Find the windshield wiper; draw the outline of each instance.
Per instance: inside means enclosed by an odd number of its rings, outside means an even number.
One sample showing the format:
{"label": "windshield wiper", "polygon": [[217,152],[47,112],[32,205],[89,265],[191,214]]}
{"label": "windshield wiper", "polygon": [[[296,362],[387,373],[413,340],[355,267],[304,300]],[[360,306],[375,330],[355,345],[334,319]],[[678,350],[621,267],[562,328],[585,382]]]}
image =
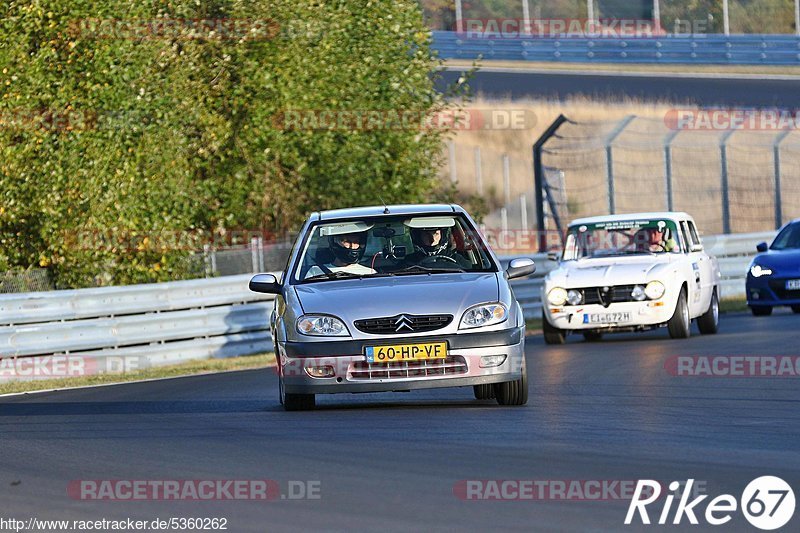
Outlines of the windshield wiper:
{"label": "windshield wiper", "polygon": [[356,278],[360,279],[366,276],[364,275],[357,274],[345,271],[333,271],[335,272],[324,273],[312,276],[303,280],[303,282],[310,281],[316,281],[332,279],[349,279]]}
{"label": "windshield wiper", "polygon": [[431,268],[418,265],[413,265],[406,268],[390,273],[393,275],[407,275],[421,273],[433,274],[434,273],[453,273],[466,272],[466,270],[460,267],[446,268]]}
{"label": "windshield wiper", "polygon": [[656,252],[641,250],[617,250],[612,252],[598,254],[594,253],[591,257],[595,258],[605,257],[609,257],[621,255],[636,255],[647,254],[652,255]]}

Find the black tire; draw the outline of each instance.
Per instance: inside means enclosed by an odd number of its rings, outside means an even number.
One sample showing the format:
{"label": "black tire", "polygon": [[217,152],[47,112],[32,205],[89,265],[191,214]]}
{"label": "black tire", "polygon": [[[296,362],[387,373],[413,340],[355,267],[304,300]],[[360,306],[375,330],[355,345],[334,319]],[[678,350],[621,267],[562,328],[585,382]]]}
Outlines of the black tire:
{"label": "black tire", "polygon": [[751,311],[754,316],[768,316],[772,314],[773,307],[769,306],[751,306]]}
{"label": "black tire", "polygon": [[680,294],[672,317],[668,323],[668,328],[671,339],[680,339],[689,338],[691,333],[691,321],[687,302],[686,291],[682,290]]}
{"label": "black tire", "polygon": [[790,307],[795,314],[800,314],[800,305],[795,305]]}
{"label": "black tire", "polygon": [[525,360],[523,358],[522,369],[522,375],[519,379],[507,382],[494,384],[496,399],[498,404],[506,406],[517,406],[526,405],[528,398],[528,394],[527,373]]}
{"label": "black tire", "polygon": [[703,315],[698,318],[697,323],[701,334],[716,334],[718,330],[719,320],[719,301],[716,288],[713,291],[711,301],[708,309]]}
{"label": "black tire", "polygon": [[587,331],[589,332],[584,332],[583,335],[584,339],[588,342],[597,342],[601,340],[603,336],[603,333],[594,331]]}
{"label": "black tire", "polygon": [[284,392],[283,379],[279,377],[279,392],[280,402],[286,411],[294,411],[311,410],[315,408],[315,394],[293,394]]}
{"label": "black tire", "polygon": [[543,312],[542,317],[543,333],[546,344],[551,345],[565,344],[566,332],[551,325]]}
{"label": "black tire", "polygon": [[474,394],[475,398],[479,400],[489,400],[495,398],[495,389],[494,384],[483,384],[479,385],[473,385]]}

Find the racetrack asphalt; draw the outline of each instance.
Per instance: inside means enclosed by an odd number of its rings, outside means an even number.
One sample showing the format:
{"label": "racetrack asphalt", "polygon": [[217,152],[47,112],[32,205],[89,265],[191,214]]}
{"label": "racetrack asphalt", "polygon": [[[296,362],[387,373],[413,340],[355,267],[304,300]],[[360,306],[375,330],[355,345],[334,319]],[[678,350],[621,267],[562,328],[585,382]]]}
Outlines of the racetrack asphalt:
{"label": "racetrack asphalt", "polygon": [[[602,72],[559,72],[490,69],[477,71],[470,83],[474,93],[492,99],[542,99],[563,101],[578,97],[614,102],[620,102],[632,99],[648,102],[665,102],[713,107],[777,108],[791,110],[800,109],[800,81],[794,79],[738,77],[734,75],[709,77],[675,76],[667,73],[625,74]],[[464,74],[465,70],[452,67],[442,72],[437,86],[441,90]]]}
{"label": "racetrack asphalt", "polygon": [[[723,315],[719,335],[700,336],[695,326],[691,339],[671,340],[664,329],[646,333],[609,336],[594,344],[572,336],[564,346],[546,346],[539,335],[526,339],[530,394],[528,406],[512,408],[473,399],[471,387],[400,393],[319,397],[317,411],[285,413],[277,403],[277,382],[273,369],[237,372],[0,398],[0,518],[100,519],[194,517],[226,517],[229,531],[347,530],[378,531],[512,530],[517,531],[639,531],[655,527],[623,525],[627,501],[476,501],[457,498],[459,483],[465,480],[681,480],[698,479],[712,497],[727,492],[738,498],[748,481],[763,475],[780,476],[800,493],[800,378],[674,377],[664,367],[674,355],[798,355],[799,315],[777,310],[773,316]],[[80,479],[113,480],[269,479],[278,481],[285,495],[290,481],[319,481],[319,499],[260,501],[85,501],[67,496],[68,483]],[[721,530],[754,531],[739,512]],[[797,531],[798,513],[785,529]],[[657,521],[660,504],[649,514]],[[699,530],[713,529],[702,521]]]}

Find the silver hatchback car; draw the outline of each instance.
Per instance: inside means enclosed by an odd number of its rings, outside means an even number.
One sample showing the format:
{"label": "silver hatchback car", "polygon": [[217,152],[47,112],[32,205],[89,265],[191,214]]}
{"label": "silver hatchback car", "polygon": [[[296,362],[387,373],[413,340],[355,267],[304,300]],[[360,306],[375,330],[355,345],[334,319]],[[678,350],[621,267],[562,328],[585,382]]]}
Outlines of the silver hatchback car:
{"label": "silver hatchback car", "polygon": [[458,205],[402,205],[346,209],[312,213],[302,228],[280,280],[271,274],[257,274],[249,283],[252,291],[276,294],[271,323],[279,377],[280,401],[287,410],[313,409],[316,394],[404,391],[427,388],[473,386],[476,399],[496,399],[500,405],[524,405],[528,399],[524,352],[525,320],[507,280],[532,274],[536,267],[531,259],[514,259],[505,272],[468,214]]}

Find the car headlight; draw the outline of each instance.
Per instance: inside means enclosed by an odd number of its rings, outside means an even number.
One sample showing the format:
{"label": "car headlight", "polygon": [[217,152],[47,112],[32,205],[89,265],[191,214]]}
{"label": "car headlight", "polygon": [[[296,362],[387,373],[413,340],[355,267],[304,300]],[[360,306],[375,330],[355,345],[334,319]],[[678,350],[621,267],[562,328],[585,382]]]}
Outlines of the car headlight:
{"label": "car headlight", "polygon": [[645,288],[640,285],[637,285],[632,289],[631,296],[635,301],[641,301],[646,300],[647,296],[645,292]]}
{"label": "car headlight", "polygon": [[583,298],[581,291],[573,289],[567,291],[567,295],[566,302],[573,306],[578,305],[582,302]]}
{"label": "car headlight", "polygon": [[466,329],[492,325],[500,323],[506,320],[508,314],[505,306],[499,303],[485,304],[472,307],[465,312],[460,323],[459,329]]}
{"label": "car headlight", "polygon": [[297,328],[298,332],[305,335],[318,336],[349,336],[349,333],[344,323],[339,319],[335,317],[326,315],[303,315],[297,321]]}
{"label": "car headlight", "polygon": [[556,306],[561,306],[567,301],[568,295],[567,291],[563,288],[559,287],[555,287],[549,291],[547,298],[549,303]]}
{"label": "car headlight", "polygon": [[646,285],[644,289],[644,293],[648,298],[652,300],[656,300],[660,298],[664,295],[665,291],[665,287],[663,283],[659,281],[651,281]]}
{"label": "car headlight", "polygon": [[753,264],[750,269],[750,272],[753,277],[758,278],[762,276],[767,276],[772,275],[773,271],[771,269],[762,267],[757,264]]}

